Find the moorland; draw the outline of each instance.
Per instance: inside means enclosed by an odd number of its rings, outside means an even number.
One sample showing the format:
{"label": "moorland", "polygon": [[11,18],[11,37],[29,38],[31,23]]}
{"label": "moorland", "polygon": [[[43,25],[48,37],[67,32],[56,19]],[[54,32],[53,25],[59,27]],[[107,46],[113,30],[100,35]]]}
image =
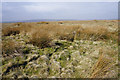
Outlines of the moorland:
{"label": "moorland", "polygon": [[28,22],[6,23],[2,23],[2,68],[2,74],[3,78],[116,78],[118,75],[118,21],[116,20],[91,20],[89,21],[65,21],[33,22]]}

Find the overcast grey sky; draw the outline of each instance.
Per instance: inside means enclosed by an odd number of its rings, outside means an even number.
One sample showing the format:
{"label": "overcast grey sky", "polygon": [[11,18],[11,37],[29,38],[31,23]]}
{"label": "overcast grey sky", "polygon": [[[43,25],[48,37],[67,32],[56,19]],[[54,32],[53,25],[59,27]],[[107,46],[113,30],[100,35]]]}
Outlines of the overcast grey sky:
{"label": "overcast grey sky", "polygon": [[106,20],[111,19],[118,19],[118,2],[3,2],[2,5],[2,17],[3,21],[11,21],[26,20],[43,19],[68,19],[85,20],[92,20],[97,19],[95,20],[104,19]]}

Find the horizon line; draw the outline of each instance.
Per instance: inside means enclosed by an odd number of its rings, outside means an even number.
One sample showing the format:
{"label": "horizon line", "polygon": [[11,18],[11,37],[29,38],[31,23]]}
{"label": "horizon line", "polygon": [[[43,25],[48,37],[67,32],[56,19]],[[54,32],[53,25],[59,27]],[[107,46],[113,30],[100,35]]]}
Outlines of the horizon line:
{"label": "horizon line", "polygon": [[[78,19],[32,19],[34,20],[31,19],[29,20],[22,20],[10,21],[4,21],[0,22],[1,23],[12,23],[23,22],[36,22],[49,21],[47,22],[52,21],[87,21],[100,20],[120,20],[120,19],[80,19],[82,20]],[[35,20],[36,20],[37,21],[35,21]]]}

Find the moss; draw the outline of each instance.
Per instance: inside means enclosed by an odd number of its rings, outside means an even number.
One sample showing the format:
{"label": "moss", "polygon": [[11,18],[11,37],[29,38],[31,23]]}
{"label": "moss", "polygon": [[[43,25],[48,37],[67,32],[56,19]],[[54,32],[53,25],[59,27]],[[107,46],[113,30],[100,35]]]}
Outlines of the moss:
{"label": "moss", "polygon": [[68,61],[60,60],[60,63],[61,67],[65,67],[67,62]]}
{"label": "moss", "polygon": [[40,50],[37,52],[41,55],[43,55],[43,52]]}
{"label": "moss", "polygon": [[49,49],[48,48],[44,48],[44,53],[45,55],[49,54]]}
{"label": "moss", "polygon": [[56,74],[54,70],[50,69],[49,72],[49,76],[55,76],[55,74]]}
{"label": "moss", "polygon": [[118,78],[120,78],[120,73],[118,73]]}
{"label": "moss", "polygon": [[24,55],[25,54],[28,54],[29,53],[31,49],[27,47],[26,46],[23,50]]}
{"label": "moss", "polygon": [[24,63],[26,61],[20,60],[19,63],[20,64]]}
{"label": "moss", "polygon": [[8,63],[9,61],[8,60],[4,60],[3,62],[2,60],[2,65],[4,65]]}
{"label": "moss", "polygon": [[93,43],[93,41],[90,41],[90,45],[94,44]]}
{"label": "moss", "polygon": [[64,55],[60,57],[60,60],[66,60],[66,57]]}
{"label": "moss", "polygon": [[31,76],[32,74],[32,73],[31,69],[30,69],[24,72],[28,73],[26,74]]}
{"label": "moss", "polygon": [[22,58],[19,57],[16,57],[15,60],[18,61]]}

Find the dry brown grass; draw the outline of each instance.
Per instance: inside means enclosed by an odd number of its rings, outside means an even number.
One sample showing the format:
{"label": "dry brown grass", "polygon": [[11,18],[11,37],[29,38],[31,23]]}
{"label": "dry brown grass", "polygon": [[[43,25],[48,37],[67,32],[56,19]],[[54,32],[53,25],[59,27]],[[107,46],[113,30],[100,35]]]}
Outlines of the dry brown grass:
{"label": "dry brown grass", "polygon": [[43,30],[46,33],[53,35],[55,38],[63,40],[68,40],[73,41],[74,39],[81,40],[81,39],[84,40],[103,40],[116,39],[117,41],[117,37],[116,32],[112,32],[108,31],[107,27],[99,26],[100,27],[95,26],[97,27],[83,27],[75,25],[71,26],[73,25],[68,25],[70,26],[67,25],[49,24],[38,25],[34,23],[23,23],[19,26],[21,27],[13,28],[8,27],[4,29],[3,28],[3,32],[4,36],[8,36],[12,34],[14,35],[20,33],[24,33],[30,35],[34,34],[33,33],[38,31],[39,32]]}
{"label": "dry brown grass", "polygon": [[51,46],[49,45],[52,40],[55,39],[61,39],[64,40],[62,39],[66,40],[64,39],[71,41],[75,40],[74,39],[74,35],[73,32],[78,29],[78,26],[67,26],[53,25],[49,24],[40,26],[32,24],[33,25],[27,24],[25,24],[19,28],[22,34],[23,33],[28,34],[31,38],[30,39],[30,43],[31,43],[41,48],[47,47]]}
{"label": "dry brown grass", "polygon": [[56,31],[56,37],[58,37],[58,39],[63,40],[73,41],[75,36],[76,32],[81,26],[59,26],[58,29],[58,31]]}
{"label": "dry brown grass", "polygon": [[20,31],[20,33],[27,33],[31,31],[34,27],[34,24],[32,23],[24,23],[19,26],[21,27],[18,27]]}
{"label": "dry brown grass", "polygon": [[[37,44],[34,42],[37,38],[38,36],[38,40],[37,41],[43,38],[46,38],[47,41],[47,38],[49,43],[49,37],[46,36],[52,35],[52,38],[56,39],[65,40],[71,41],[78,40],[108,40],[112,39],[117,40],[117,37],[116,32],[112,32],[108,31],[108,28],[103,26],[93,27],[92,26],[88,27],[83,27],[79,25],[64,25],[54,24],[51,22],[53,24],[46,24],[49,22],[39,22],[43,25],[39,25],[38,23],[23,23],[19,25],[21,26],[17,27],[13,27],[15,28],[8,27],[3,29],[3,35],[6,36],[15,35],[20,33],[21,34],[25,34],[29,35],[33,40],[34,38],[34,41],[30,41],[35,43],[33,44]],[[34,35],[35,37],[32,36]]]}
{"label": "dry brown grass", "polygon": [[5,36],[15,35],[20,33],[20,32],[19,28],[13,27],[7,27],[3,29],[2,30],[2,35]]}
{"label": "dry brown grass", "polygon": [[50,44],[52,40],[52,36],[46,32],[42,31],[38,32],[35,32],[33,33],[29,42],[30,43],[41,48],[50,47]]}
{"label": "dry brown grass", "polygon": [[44,24],[40,26],[38,25],[31,25],[27,24],[26,26],[26,24],[19,29],[21,29],[21,33],[25,33],[29,35],[31,35],[35,33],[35,32],[38,33],[36,32],[46,33],[51,35],[54,36],[55,39],[62,39],[63,40],[64,39],[72,41],[70,40],[74,39],[74,35],[76,35],[72,33],[77,31],[76,30],[80,27],[78,26],[64,26],[56,25],[48,24],[46,25]]}
{"label": "dry brown grass", "polygon": [[18,51],[20,47],[20,44],[17,43],[11,40],[6,40],[8,41],[2,41],[2,53],[3,57],[12,55],[14,53]]}
{"label": "dry brown grass", "polygon": [[87,27],[78,29],[78,31],[76,33],[77,39],[91,40],[108,40],[113,38],[117,38],[118,37],[114,35],[114,33],[107,31],[109,30],[105,27],[101,27],[103,26],[99,27]]}
{"label": "dry brown grass", "polygon": [[[92,70],[91,78],[107,78],[107,76],[112,75],[116,76],[117,71],[115,74],[112,74],[110,73],[112,68],[114,67],[115,61],[118,60],[113,57],[117,55],[117,52],[113,50],[112,51],[109,47],[109,51],[107,48],[102,49],[104,48],[100,49],[100,54],[99,58],[97,62],[92,68],[91,70]],[[107,74],[108,73],[110,74]]]}
{"label": "dry brown grass", "polygon": [[106,75],[107,71],[107,69],[109,69],[112,65],[111,61],[110,63],[111,60],[107,58],[106,58],[102,55],[101,55],[98,60],[98,62],[94,65],[93,72],[91,76],[91,78],[100,78],[105,75]]}

